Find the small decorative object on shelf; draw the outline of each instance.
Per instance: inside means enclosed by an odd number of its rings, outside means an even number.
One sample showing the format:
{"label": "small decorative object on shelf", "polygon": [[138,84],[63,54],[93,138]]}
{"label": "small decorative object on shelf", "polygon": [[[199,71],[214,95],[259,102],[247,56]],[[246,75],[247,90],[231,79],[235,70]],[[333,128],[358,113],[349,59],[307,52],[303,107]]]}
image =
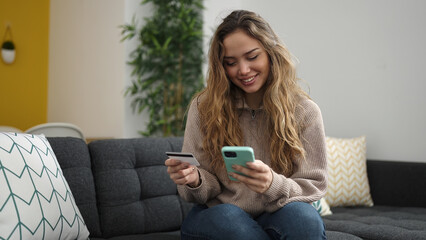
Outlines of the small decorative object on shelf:
{"label": "small decorative object on shelf", "polygon": [[[11,64],[14,62],[16,53],[15,46],[12,40],[12,35],[10,25],[8,25],[5,32],[1,49],[1,54],[3,61],[7,64]],[[10,36],[10,40],[6,40],[8,33]]]}

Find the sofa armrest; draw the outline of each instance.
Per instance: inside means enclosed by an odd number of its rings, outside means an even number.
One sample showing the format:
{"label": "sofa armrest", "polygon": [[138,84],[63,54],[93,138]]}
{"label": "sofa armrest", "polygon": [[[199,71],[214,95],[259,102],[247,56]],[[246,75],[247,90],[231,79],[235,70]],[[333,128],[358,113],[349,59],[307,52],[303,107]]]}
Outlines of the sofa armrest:
{"label": "sofa armrest", "polygon": [[400,206],[422,207],[426,207],[426,163],[412,162],[396,162],[390,161],[368,160],[367,163],[367,171],[370,185],[370,189],[374,204],[377,205]]}

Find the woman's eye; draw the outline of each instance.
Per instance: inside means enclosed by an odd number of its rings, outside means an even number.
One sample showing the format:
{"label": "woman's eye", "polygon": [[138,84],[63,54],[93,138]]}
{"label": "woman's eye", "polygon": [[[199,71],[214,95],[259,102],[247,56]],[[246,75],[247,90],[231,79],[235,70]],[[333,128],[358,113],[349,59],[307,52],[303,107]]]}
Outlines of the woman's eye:
{"label": "woman's eye", "polygon": [[226,62],[224,63],[228,66],[233,66],[237,63],[233,62]]}
{"label": "woman's eye", "polygon": [[254,60],[259,56],[257,55],[256,55],[252,57],[248,57],[249,60]]}

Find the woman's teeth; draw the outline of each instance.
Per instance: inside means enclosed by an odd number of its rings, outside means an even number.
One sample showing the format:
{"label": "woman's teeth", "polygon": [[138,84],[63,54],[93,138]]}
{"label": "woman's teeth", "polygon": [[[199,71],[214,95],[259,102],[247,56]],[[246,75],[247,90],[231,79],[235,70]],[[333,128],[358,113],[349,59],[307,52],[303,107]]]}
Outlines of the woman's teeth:
{"label": "woman's teeth", "polygon": [[241,80],[246,83],[252,81],[253,80],[255,76],[252,77],[244,80]]}

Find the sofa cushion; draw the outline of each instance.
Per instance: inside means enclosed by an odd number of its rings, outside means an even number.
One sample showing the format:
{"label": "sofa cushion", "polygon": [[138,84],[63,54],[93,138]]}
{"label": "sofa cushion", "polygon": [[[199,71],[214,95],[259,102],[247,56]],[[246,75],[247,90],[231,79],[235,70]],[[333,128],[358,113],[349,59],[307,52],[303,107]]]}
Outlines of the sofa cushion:
{"label": "sofa cushion", "polygon": [[327,232],[339,232],[352,235],[364,239],[405,239],[426,239],[426,208],[395,207],[376,206],[372,207],[340,207],[332,208],[333,215],[323,217]]}
{"label": "sofa cushion", "polygon": [[95,188],[93,175],[91,169],[91,161],[89,151],[86,142],[80,138],[66,137],[49,137],[48,140],[50,143],[61,167],[64,175],[74,196],[77,205],[85,221],[91,237],[101,236],[99,220],[99,216],[97,208]]}
{"label": "sofa cushion", "polygon": [[330,206],[372,206],[373,204],[372,198],[370,192],[370,188],[367,176],[366,159],[366,141],[365,137],[351,138],[338,138],[326,137],[327,149],[328,173],[328,189],[325,197],[327,202]]}
{"label": "sofa cushion", "polygon": [[59,164],[51,147],[44,135],[34,135],[18,133],[0,133],[0,239],[88,239],[89,233]]}
{"label": "sofa cushion", "polygon": [[169,177],[164,162],[167,158],[165,151],[181,151],[183,138],[137,138],[135,139],[115,139],[94,141],[89,144],[89,149],[91,154],[96,187],[101,225],[103,237],[110,237],[123,235],[142,234],[163,231],[174,231],[179,229],[185,215],[190,209],[191,205],[183,201],[177,194],[177,187]]}

